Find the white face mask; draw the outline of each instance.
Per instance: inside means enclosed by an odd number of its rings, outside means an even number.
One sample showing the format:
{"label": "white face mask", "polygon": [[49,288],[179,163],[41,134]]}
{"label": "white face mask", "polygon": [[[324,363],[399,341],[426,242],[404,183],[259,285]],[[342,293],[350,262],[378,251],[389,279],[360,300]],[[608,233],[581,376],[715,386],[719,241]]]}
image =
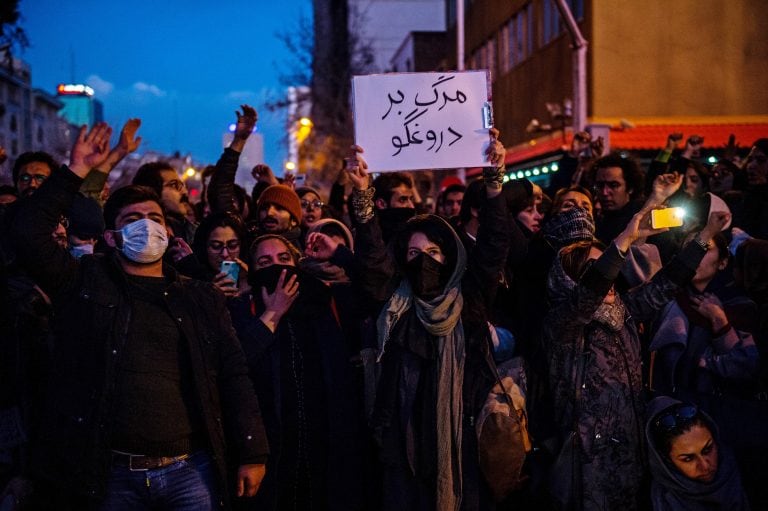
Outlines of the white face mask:
{"label": "white face mask", "polygon": [[70,245],[69,251],[72,256],[76,259],[78,259],[84,255],[89,255],[94,253],[94,245],[89,243],[79,245]]}
{"label": "white face mask", "polygon": [[122,238],[122,248],[118,248],[126,258],[137,263],[153,263],[159,260],[163,255],[168,245],[167,231],[165,227],[158,223],[152,220],[144,218],[128,224],[123,227],[120,231]]}

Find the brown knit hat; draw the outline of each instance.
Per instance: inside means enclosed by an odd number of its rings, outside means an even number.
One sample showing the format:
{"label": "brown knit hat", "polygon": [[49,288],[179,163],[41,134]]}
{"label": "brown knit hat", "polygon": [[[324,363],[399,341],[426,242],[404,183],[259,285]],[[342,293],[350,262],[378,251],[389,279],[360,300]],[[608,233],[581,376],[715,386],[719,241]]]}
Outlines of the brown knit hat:
{"label": "brown knit hat", "polygon": [[259,197],[257,204],[257,211],[261,209],[268,204],[274,204],[287,210],[297,223],[300,223],[302,218],[302,211],[299,197],[293,189],[284,185],[273,185],[266,188]]}

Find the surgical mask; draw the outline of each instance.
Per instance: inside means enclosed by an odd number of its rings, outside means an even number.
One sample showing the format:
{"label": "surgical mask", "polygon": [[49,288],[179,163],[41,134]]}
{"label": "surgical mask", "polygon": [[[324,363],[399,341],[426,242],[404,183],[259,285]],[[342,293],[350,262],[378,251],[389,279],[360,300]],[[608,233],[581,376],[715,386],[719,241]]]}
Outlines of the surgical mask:
{"label": "surgical mask", "polygon": [[70,245],[69,249],[70,253],[75,259],[79,259],[84,255],[89,255],[94,253],[94,245],[89,243],[79,245]]}
{"label": "surgical mask", "polygon": [[161,259],[168,245],[168,237],[166,228],[162,225],[150,219],[144,218],[125,225],[120,231],[122,238],[122,245],[119,249],[126,258],[137,263],[142,263],[144,264],[153,263]]}

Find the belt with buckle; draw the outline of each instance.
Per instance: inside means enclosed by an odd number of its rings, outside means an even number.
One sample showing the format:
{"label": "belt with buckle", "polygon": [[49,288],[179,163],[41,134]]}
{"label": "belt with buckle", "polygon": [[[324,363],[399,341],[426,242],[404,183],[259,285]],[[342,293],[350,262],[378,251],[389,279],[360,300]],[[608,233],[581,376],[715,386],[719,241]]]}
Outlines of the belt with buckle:
{"label": "belt with buckle", "polygon": [[127,466],[132,471],[144,471],[162,468],[191,457],[187,454],[170,457],[157,457],[133,454],[112,450],[112,457],[113,465],[120,466]]}

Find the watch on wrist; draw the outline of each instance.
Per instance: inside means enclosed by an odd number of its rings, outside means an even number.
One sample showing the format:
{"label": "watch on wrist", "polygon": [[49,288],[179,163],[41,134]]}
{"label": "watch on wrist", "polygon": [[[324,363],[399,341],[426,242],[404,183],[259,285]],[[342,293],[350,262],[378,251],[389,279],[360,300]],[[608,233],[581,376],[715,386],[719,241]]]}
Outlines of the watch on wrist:
{"label": "watch on wrist", "polygon": [[706,242],[701,239],[700,235],[697,235],[694,239],[693,241],[697,243],[702,249],[706,251],[710,249],[712,245],[712,241],[706,241]]}

